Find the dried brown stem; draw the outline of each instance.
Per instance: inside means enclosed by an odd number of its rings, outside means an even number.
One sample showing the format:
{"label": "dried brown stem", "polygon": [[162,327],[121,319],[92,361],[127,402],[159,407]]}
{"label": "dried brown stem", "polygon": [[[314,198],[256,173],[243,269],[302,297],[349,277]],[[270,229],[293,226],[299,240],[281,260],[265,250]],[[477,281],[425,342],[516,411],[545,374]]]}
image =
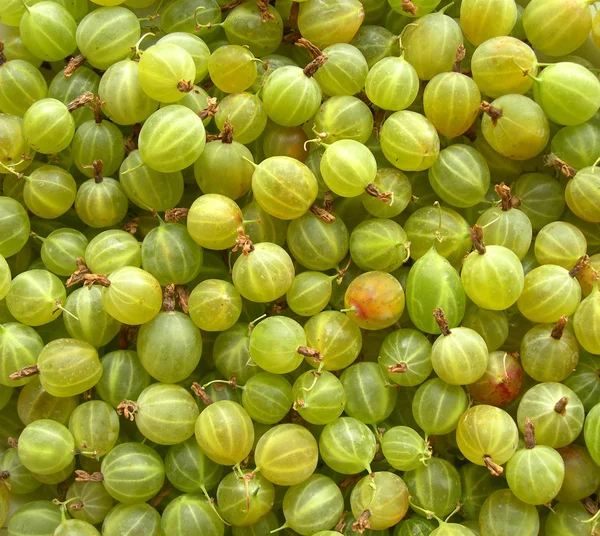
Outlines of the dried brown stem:
{"label": "dried brown stem", "polygon": [[103,162],[100,158],[93,161],[92,165],[82,165],[86,169],[93,169],[94,173],[94,180],[96,183],[100,183],[103,181],[103,177],[102,173],[103,169]]}
{"label": "dried brown stem", "polygon": [[589,255],[585,255],[581,256],[578,260],[575,266],[569,271],[569,275],[572,277],[576,276],[581,272],[589,265],[590,261]]}
{"label": "dried brown stem", "polygon": [[218,109],[217,100],[215,97],[207,97],[207,107],[199,112],[198,116],[203,120],[216,114]]}
{"label": "dried brown stem", "polygon": [[229,11],[233,9],[244,2],[246,0],[235,0],[231,2],[220,7],[222,13],[223,12]]}
{"label": "dried brown stem", "polygon": [[[586,497],[585,499],[581,500],[581,502],[584,507],[591,516],[592,516],[596,515],[599,509],[597,501],[593,500],[593,498],[591,497]],[[592,536],[598,536],[598,532],[596,531],[595,531]]]}
{"label": "dried brown stem", "polygon": [[451,330],[450,330],[448,322],[444,312],[442,308],[439,307],[433,310],[433,314],[434,318],[440,329],[441,333],[445,336],[451,335]]}
{"label": "dried brown stem", "polygon": [[83,283],[85,276],[91,274],[91,271],[87,267],[83,258],[77,258],[76,261],[77,268],[66,281],[66,287],[70,287],[76,284]]}
{"label": "dried brown stem", "polygon": [[300,37],[295,43],[296,46],[306,49],[313,60],[322,55],[322,50],[308,40],[302,37]]}
{"label": "dried brown stem", "polygon": [[167,284],[163,292],[163,309],[167,312],[173,312],[175,309],[175,284]]}
{"label": "dried brown stem", "polygon": [[101,482],[105,479],[101,472],[95,472],[90,474],[83,470],[75,470],[75,476],[76,474],[75,482]]}
{"label": "dried brown stem", "polygon": [[67,104],[67,110],[72,113],[74,111],[85,106],[89,103],[94,99],[94,95],[90,92],[86,92]]}
{"label": "dried brown stem", "polygon": [[188,289],[185,285],[176,285],[175,290],[177,301],[182,311],[187,315],[189,311],[189,307],[188,305],[190,293]]}
{"label": "dried brown stem", "polygon": [[494,107],[490,103],[486,101],[482,101],[480,105],[480,109],[490,117],[494,126],[497,126],[498,120],[502,117],[503,113],[502,109]]}
{"label": "dried brown stem", "polygon": [[408,368],[406,363],[402,362],[400,362],[393,365],[388,366],[388,370],[387,368],[388,373],[403,373],[407,372]]}
{"label": "dried brown stem", "polygon": [[373,116],[374,114],[373,132],[378,139],[380,135],[381,129],[385,120],[386,115],[386,111],[373,105],[372,108],[374,109]]}
{"label": "dried brown stem", "polygon": [[555,405],[554,407],[554,411],[562,416],[566,416],[566,408],[570,399],[567,397],[562,397]]}
{"label": "dried brown stem", "polygon": [[410,0],[402,0],[402,10],[414,16],[418,15],[418,7],[414,5],[412,1]]}
{"label": "dried brown stem", "polygon": [[526,417],[524,427],[524,436],[525,444],[527,449],[532,449],[536,446],[535,431],[535,426],[532,420],[528,417]]}
{"label": "dried brown stem", "polygon": [[568,323],[568,319],[566,315],[562,315],[559,319],[555,325],[551,333],[551,337],[557,340],[559,340],[562,338],[564,330]]}
{"label": "dried brown stem", "polygon": [[238,233],[238,237],[236,239],[236,244],[232,250],[233,253],[241,249],[244,256],[246,256],[252,252],[253,252],[255,248],[248,235],[246,235],[242,225],[237,229]]}
{"label": "dried brown stem", "polygon": [[281,298],[274,303],[271,308],[270,313],[271,314],[275,315],[279,314],[288,307],[288,305],[285,299]]}
{"label": "dried brown stem", "polygon": [[136,217],[131,220],[123,225],[120,229],[132,234],[130,235],[135,235],[139,227],[139,218]]}
{"label": "dried brown stem", "polygon": [[324,358],[322,354],[316,349],[305,346],[301,346],[297,348],[297,353],[306,357],[310,357],[316,363],[320,363]]}
{"label": "dried brown stem", "polygon": [[300,4],[301,3],[293,1],[287,23],[288,22],[288,27],[297,27],[298,21],[298,17]]}
{"label": "dried brown stem", "polygon": [[77,69],[85,63],[86,59],[83,55],[78,55],[72,57],[68,62],[63,72],[63,77],[67,78],[71,77],[76,71]]}
{"label": "dried brown stem", "polygon": [[173,491],[173,489],[168,481],[165,481],[160,491],[153,498],[148,501],[148,504],[154,508],[157,508],[165,497]]}
{"label": "dried brown stem", "polygon": [[388,192],[382,193],[374,183],[369,183],[365,189],[365,192],[370,196],[378,199],[382,202],[389,202],[392,198],[393,195],[392,192]]}
{"label": "dried brown stem", "polygon": [[212,405],[213,401],[208,394],[203,386],[197,383],[198,382],[193,382],[191,386],[191,391],[203,401],[205,405]]}
{"label": "dried brown stem", "polygon": [[466,55],[466,48],[462,44],[457,47],[457,48],[455,60],[453,67],[453,72],[456,72],[461,73],[461,63],[464,59]]}
{"label": "dried brown stem", "polygon": [[131,134],[125,138],[124,147],[127,154],[131,153],[133,151],[138,149],[138,143],[139,135],[141,131],[141,124],[137,123],[133,125]]}
{"label": "dried brown stem", "polygon": [[320,55],[309,63],[303,70],[304,74],[308,77],[312,77],[318,70],[321,67],[325,64],[328,59],[328,57],[324,55]]}
{"label": "dried brown stem", "polygon": [[300,408],[304,408],[306,404],[305,400],[301,398],[298,398],[293,404],[293,409],[297,411],[299,407]]}
{"label": "dried brown stem", "polygon": [[476,224],[469,230],[471,240],[477,252],[482,255],[486,253],[486,249],[485,244],[483,238],[483,231],[482,227]]}
{"label": "dried brown stem", "polygon": [[117,407],[117,413],[124,416],[131,421],[134,421],[135,415],[139,408],[135,402],[128,400],[123,400]]}
{"label": "dried brown stem", "polygon": [[268,0],[256,0],[256,3],[260,11],[262,23],[267,22],[275,19],[275,16],[270,12],[269,8],[269,4]]}
{"label": "dried brown stem", "polygon": [[371,511],[368,509],[362,513],[352,525],[352,529],[360,534],[362,534],[367,530],[371,528],[371,522],[368,520],[371,516]]}
{"label": "dried brown stem", "polygon": [[165,216],[164,221],[170,223],[176,223],[184,219],[187,219],[189,213],[189,209],[185,208],[173,208],[165,211]]}
{"label": "dried brown stem", "polygon": [[9,491],[13,488],[7,480],[10,476],[10,472],[3,470],[5,471],[0,471],[0,481]]}
{"label": "dried brown stem", "polygon": [[566,162],[554,154],[550,153],[544,157],[544,163],[549,166],[553,166],[556,170],[568,178],[572,178],[577,174],[577,170]]}
{"label": "dried brown stem", "polygon": [[120,329],[119,338],[119,349],[126,349],[130,346],[136,343],[139,330],[139,326],[134,326],[123,324]]}
{"label": "dried brown stem", "polygon": [[317,217],[325,223],[329,224],[335,222],[335,216],[325,209],[317,206],[318,205],[312,205],[309,210]]}
{"label": "dried brown stem", "polygon": [[362,476],[361,474],[355,474],[349,476],[343,480],[338,484],[339,489],[344,489],[350,486],[351,486],[361,480]]}
{"label": "dried brown stem", "polygon": [[84,507],[84,502],[80,499],[76,501],[68,504],[68,509],[71,511],[77,512],[81,511]]}
{"label": "dried brown stem", "polygon": [[494,476],[499,476],[504,472],[504,468],[501,466],[495,463],[489,455],[485,455],[483,458],[485,466],[487,467],[490,473]]}
{"label": "dried brown stem", "polygon": [[233,141],[233,127],[228,116],[223,126],[223,129],[220,135],[222,143],[231,144]]}
{"label": "dried brown stem", "polygon": [[503,211],[508,211],[512,209],[516,208],[521,205],[520,199],[516,196],[512,196],[510,187],[503,183],[501,183],[494,186],[495,191],[501,198],[499,205]]}
{"label": "dried brown stem", "polygon": [[333,530],[335,532],[343,533],[344,530],[347,524],[344,520],[347,513],[347,511],[343,511],[338,522],[335,526]]}
{"label": "dried brown stem", "polygon": [[9,379],[12,381],[17,381],[29,377],[39,374],[39,369],[37,364],[25,367],[16,372],[9,375]]}
{"label": "dried brown stem", "polygon": [[194,86],[192,82],[192,80],[186,81],[182,79],[178,82],[177,87],[178,91],[182,93],[188,93],[194,90]]}

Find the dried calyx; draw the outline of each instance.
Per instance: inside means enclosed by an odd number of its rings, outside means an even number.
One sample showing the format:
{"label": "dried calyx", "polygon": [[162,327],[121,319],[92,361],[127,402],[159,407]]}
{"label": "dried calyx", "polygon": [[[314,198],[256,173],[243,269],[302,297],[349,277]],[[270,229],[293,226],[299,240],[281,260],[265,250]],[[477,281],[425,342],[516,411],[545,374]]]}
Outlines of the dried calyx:
{"label": "dried calyx", "polygon": [[7,59],[4,53],[4,44],[1,40],[0,43],[0,66],[5,65],[3,64],[7,63]]}
{"label": "dried calyx", "polygon": [[486,101],[482,101],[480,105],[480,109],[490,117],[494,126],[497,126],[498,120],[502,117],[503,113],[502,109],[494,107],[490,103]]}
{"label": "dried calyx", "polygon": [[94,95],[90,92],[86,92],[75,99],[68,104],[67,105],[67,110],[71,113],[85,106],[94,100]]}
{"label": "dried calyx", "polygon": [[134,421],[135,415],[139,409],[139,406],[135,402],[128,400],[124,400],[118,405],[116,409],[118,414],[123,416],[131,421]]}
{"label": "dried calyx", "polygon": [[524,427],[524,437],[525,445],[527,449],[532,449],[536,446],[535,433],[535,426],[532,420],[528,417],[526,417]]}
{"label": "dried calyx", "polygon": [[554,409],[554,411],[562,416],[566,416],[566,409],[569,401],[569,397],[563,397],[555,404]]}
{"label": "dried calyx", "polygon": [[71,77],[76,71],[80,67],[85,63],[86,59],[83,55],[77,55],[70,58],[66,66],[63,71],[63,77],[67,78]]}
{"label": "dried calyx", "polygon": [[75,482],[102,482],[104,479],[102,472],[95,472],[90,474],[83,470],[75,470],[75,476],[76,474]]}
{"label": "dried calyx", "polygon": [[568,178],[572,178],[576,175],[577,171],[576,169],[553,153],[550,153],[544,157],[544,161],[545,165],[549,166],[553,166],[556,170]]}
{"label": "dried calyx", "polygon": [[365,189],[365,193],[370,196],[378,199],[382,202],[387,202],[391,200],[393,196],[393,192],[381,192],[378,188],[374,183],[369,183]]}
{"label": "dried calyx", "polygon": [[314,362],[318,364],[323,361],[323,355],[316,349],[305,346],[300,346],[297,350],[298,353],[306,357],[310,357]]}
{"label": "dried calyx", "polygon": [[580,257],[577,262],[575,266],[568,272],[571,277],[576,277],[580,273],[585,270],[586,267],[590,265],[590,258],[587,254]]}
{"label": "dried calyx", "polygon": [[334,215],[329,211],[325,208],[322,208],[316,205],[312,205],[309,210],[317,217],[326,223],[333,223],[336,219]]}
{"label": "dried calyx", "polygon": [[202,400],[205,405],[211,405],[213,402],[212,398],[208,394],[205,389],[205,387],[201,385],[194,381],[191,386],[192,392]]}
{"label": "dried calyx", "polygon": [[217,98],[213,97],[207,97],[207,107],[199,112],[198,115],[202,120],[206,119],[215,115],[218,109]]}
{"label": "dried calyx", "polygon": [[194,91],[194,86],[191,80],[187,81],[186,81],[182,79],[178,82],[177,87],[178,91],[182,92],[183,93],[188,93]]}
{"label": "dried calyx", "polygon": [[464,59],[466,55],[466,50],[465,46],[461,44],[457,48],[455,60],[453,67],[453,72],[461,73],[461,64]]}
{"label": "dried calyx", "polygon": [[318,70],[321,67],[325,64],[328,59],[328,57],[322,53],[322,51],[316,46],[306,39],[301,37],[295,43],[295,45],[306,49],[313,59],[303,70],[304,74],[308,77],[312,77]]}
{"label": "dried calyx", "polygon": [[407,364],[404,362],[399,362],[395,364],[388,366],[387,372],[390,373],[406,373],[408,369]]}
{"label": "dried calyx", "polygon": [[37,364],[35,365],[27,366],[9,375],[9,379],[12,381],[16,381],[32,376],[39,374],[39,369]]}
{"label": "dried calyx", "polygon": [[185,208],[173,208],[165,211],[164,221],[168,223],[177,223],[182,220],[187,218],[189,213],[189,209]]}
{"label": "dried calyx", "polygon": [[486,249],[485,244],[483,238],[483,231],[482,227],[476,224],[469,230],[471,240],[478,254],[482,255],[486,253]]}
{"label": "dried calyx", "polygon": [[255,248],[249,237],[245,232],[243,226],[241,226],[237,229],[238,235],[236,239],[236,244],[232,250],[234,253],[241,249],[244,256],[246,256],[252,252],[253,252]]}
{"label": "dried calyx", "polygon": [[352,525],[352,530],[359,533],[359,534],[363,534],[365,531],[370,529],[372,525],[369,519],[371,516],[371,511],[368,509],[362,513]]}
{"label": "dried calyx", "polygon": [[224,124],[223,129],[219,134],[210,134],[206,136],[207,141],[211,141],[220,140],[223,142],[221,143],[231,144],[233,141],[233,127],[231,124],[228,116]]}
{"label": "dried calyx", "polygon": [[139,122],[133,125],[131,133],[125,138],[125,152],[128,154],[133,151],[138,149],[138,145],[139,135],[140,134],[142,125]]}
{"label": "dried calyx", "polygon": [[504,472],[504,468],[501,466],[495,463],[489,455],[484,455],[483,460],[485,465],[493,476],[499,476]]}
{"label": "dried calyx", "polygon": [[551,337],[557,340],[559,340],[562,338],[565,327],[567,326],[568,320],[567,316],[563,315],[559,319],[552,330]]}
{"label": "dried calyx", "polygon": [[92,274],[85,264],[84,258],[77,258],[77,269],[67,280],[66,287],[70,287],[75,285],[81,283],[91,289],[94,284],[98,284],[105,287],[110,286],[111,282],[105,275],[97,274]]}
{"label": "dried calyx", "polygon": [[262,22],[267,22],[270,20],[274,20],[275,16],[269,11],[269,4],[268,0],[256,0],[256,3],[259,9],[261,14],[261,18]]}
{"label": "dried calyx", "polygon": [[94,160],[92,165],[83,165],[84,168],[89,169],[93,169],[94,173],[93,180],[98,184],[103,182],[103,177],[102,173],[103,169],[103,161],[99,159]]}
{"label": "dried calyx", "polygon": [[417,5],[416,7],[411,0],[402,0],[402,10],[405,12],[410,14],[417,17],[419,9]]}
{"label": "dried calyx", "polygon": [[521,205],[521,201],[517,196],[511,195],[511,188],[504,183],[500,183],[494,187],[495,191],[500,197],[499,205],[503,211],[508,211],[512,209],[516,208]]}
{"label": "dried calyx", "polygon": [[434,318],[440,329],[441,333],[445,336],[451,335],[451,330],[450,330],[448,322],[444,312],[442,308],[438,307],[438,308],[434,309],[433,314]]}

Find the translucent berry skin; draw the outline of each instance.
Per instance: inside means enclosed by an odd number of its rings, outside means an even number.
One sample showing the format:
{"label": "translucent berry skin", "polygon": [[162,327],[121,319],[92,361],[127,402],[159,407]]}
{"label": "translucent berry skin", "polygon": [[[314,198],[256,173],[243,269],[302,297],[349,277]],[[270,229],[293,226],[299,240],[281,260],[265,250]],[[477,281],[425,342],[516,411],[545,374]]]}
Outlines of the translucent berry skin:
{"label": "translucent berry skin", "polygon": [[348,316],[356,322],[358,326],[364,329],[374,330],[383,329],[392,325],[398,321],[404,309],[405,301],[404,291],[398,280],[391,275],[384,272],[373,271],[358,276],[349,286],[345,295],[344,301]]}
{"label": "translucent berry skin", "polygon": [[523,371],[519,363],[513,356],[501,351],[491,352],[488,358],[487,368],[483,375],[475,382],[470,384],[468,387],[469,392],[473,399],[480,403],[498,407],[505,406],[517,397],[521,390],[523,379]]}

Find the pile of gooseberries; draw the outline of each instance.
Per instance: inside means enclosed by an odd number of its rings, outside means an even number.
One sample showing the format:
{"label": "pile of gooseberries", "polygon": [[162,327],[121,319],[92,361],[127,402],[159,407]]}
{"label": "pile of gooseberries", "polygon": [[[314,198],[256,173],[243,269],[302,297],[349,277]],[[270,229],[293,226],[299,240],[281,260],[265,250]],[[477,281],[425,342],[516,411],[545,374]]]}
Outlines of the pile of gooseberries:
{"label": "pile of gooseberries", "polygon": [[459,536],[598,536],[600,526],[600,11],[592,0],[0,0],[0,527],[10,536]]}

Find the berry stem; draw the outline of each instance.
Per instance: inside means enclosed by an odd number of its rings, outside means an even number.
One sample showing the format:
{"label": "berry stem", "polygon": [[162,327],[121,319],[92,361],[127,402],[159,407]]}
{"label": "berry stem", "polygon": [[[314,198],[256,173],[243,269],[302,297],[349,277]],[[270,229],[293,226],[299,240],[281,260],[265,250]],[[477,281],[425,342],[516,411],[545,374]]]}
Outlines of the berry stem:
{"label": "berry stem", "polygon": [[535,431],[535,426],[532,420],[528,417],[526,417],[524,427],[524,436],[525,444],[527,449],[532,449],[536,446]]}
{"label": "berry stem", "polygon": [[74,56],[68,61],[67,65],[63,71],[63,77],[67,78],[71,77],[79,67],[80,67],[84,64],[86,60],[85,56],[81,55]]}
{"label": "berry stem", "polygon": [[480,109],[490,117],[492,121],[493,126],[497,125],[499,119],[502,117],[503,113],[502,109],[494,107],[490,103],[486,101],[482,101],[480,105]]}
{"label": "berry stem", "polygon": [[567,397],[562,397],[555,405],[554,407],[554,411],[562,416],[566,416],[566,408],[570,399]]}
{"label": "berry stem", "polygon": [[67,105],[67,110],[71,113],[85,106],[89,103],[93,101],[94,97],[93,92],[86,92],[81,95],[72,101]]}
{"label": "berry stem", "polygon": [[9,375],[9,379],[13,381],[17,381],[22,379],[36,375],[40,372],[37,364],[25,367],[16,372]]}
{"label": "berry stem", "polygon": [[135,415],[139,409],[139,406],[135,402],[128,400],[124,400],[118,405],[116,409],[118,414],[123,416],[133,422],[135,419]]}
{"label": "berry stem", "polygon": [[471,240],[478,254],[482,255],[486,253],[486,249],[485,244],[483,238],[483,231],[482,227],[476,224],[471,228],[469,232]]}
{"label": "berry stem", "polygon": [[566,315],[561,316],[552,330],[551,335],[553,339],[559,340],[562,338],[565,327],[567,327],[568,319]]}
{"label": "berry stem", "polygon": [[438,308],[434,309],[433,314],[434,318],[440,329],[441,333],[445,336],[451,335],[451,330],[450,330],[448,322],[444,312],[442,308],[438,307]]}
{"label": "berry stem", "polygon": [[515,196],[511,196],[511,188],[504,183],[500,183],[494,187],[495,191],[501,198],[500,202],[500,206],[503,211],[508,211],[519,206],[520,206],[521,202],[519,198]]}
{"label": "berry stem", "polygon": [[485,465],[488,469],[490,473],[494,476],[498,477],[499,476],[504,472],[504,468],[501,466],[495,463],[489,455],[484,455],[483,458]]}

